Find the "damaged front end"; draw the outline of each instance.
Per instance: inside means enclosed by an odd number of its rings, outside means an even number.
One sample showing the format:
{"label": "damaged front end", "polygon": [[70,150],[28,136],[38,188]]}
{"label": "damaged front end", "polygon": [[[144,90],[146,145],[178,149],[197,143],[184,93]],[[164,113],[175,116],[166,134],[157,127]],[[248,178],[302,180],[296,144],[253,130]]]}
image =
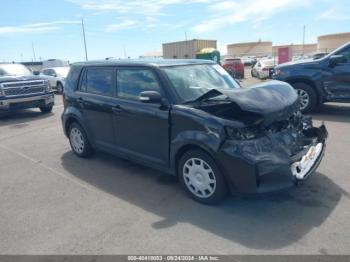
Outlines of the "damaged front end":
{"label": "damaged front end", "polygon": [[[311,118],[301,115],[299,111],[287,119],[280,121],[274,122],[267,126],[257,126],[238,131],[232,128],[227,128],[227,138],[223,144],[221,149],[222,153],[221,155],[223,162],[229,163],[233,158],[237,159],[238,165],[243,170],[226,170],[236,188],[243,188],[245,192],[267,192],[285,188],[293,185],[303,180],[313,173],[319,164],[323,156],[325,149],[325,141],[328,134],[326,128],[323,124],[319,127],[313,127]],[[242,181],[245,185],[241,186]]]}
{"label": "damaged front end", "polygon": [[[275,83],[270,94],[276,101],[264,99],[268,109],[264,109],[263,101],[259,101],[259,108],[254,108],[254,103],[249,102],[260,93],[268,97],[265,85],[262,89],[248,90],[249,104],[245,96],[239,98],[231,96],[231,105],[221,103],[214,107],[210,106],[204,110],[211,113],[232,121],[232,125],[225,125],[226,136],[219,151],[219,159],[227,175],[235,188],[244,193],[269,192],[290,187],[303,180],[313,173],[318,166],[323,156],[325,149],[325,141],[328,135],[326,128],[323,123],[320,127],[313,127],[311,117],[300,114],[299,102],[294,90],[289,87]],[[237,119],[245,124],[239,126],[235,123]],[[278,100],[278,95],[283,94],[288,96]]]}

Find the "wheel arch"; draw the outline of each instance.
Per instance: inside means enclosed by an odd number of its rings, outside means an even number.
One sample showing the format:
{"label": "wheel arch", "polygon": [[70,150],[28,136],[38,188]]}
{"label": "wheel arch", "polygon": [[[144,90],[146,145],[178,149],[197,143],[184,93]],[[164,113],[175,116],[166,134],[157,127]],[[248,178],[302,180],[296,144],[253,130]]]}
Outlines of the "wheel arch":
{"label": "wheel arch", "polygon": [[285,81],[287,82],[294,88],[293,84],[302,83],[308,85],[314,90],[317,96],[317,104],[323,103],[322,102],[322,95],[317,87],[316,83],[312,80],[307,78],[292,78]]}

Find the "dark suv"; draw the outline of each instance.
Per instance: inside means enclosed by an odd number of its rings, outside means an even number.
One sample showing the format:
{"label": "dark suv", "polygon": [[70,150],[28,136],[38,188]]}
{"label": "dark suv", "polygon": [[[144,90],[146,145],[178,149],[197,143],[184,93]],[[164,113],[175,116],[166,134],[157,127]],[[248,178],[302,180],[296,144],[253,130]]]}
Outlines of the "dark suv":
{"label": "dark suv", "polygon": [[309,112],[316,108],[317,105],[327,102],[350,102],[350,42],[349,44],[344,45],[333,52],[323,57],[317,59],[304,60],[282,64],[276,67],[275,70],[274,79],[284,81],[292,85],[297,91],[299,95],[301,103],[301,110],[304,112]]}
{"label": "dark suv", "polygon": [[326,129],[323,125],[319,128],[313,127],[310,117],[305,117],[300,113],[298,97],[294,89],[286,83],[275,81],[249,88],[241,88],[223,68],[213,62],[200,60],[114,61],[76,63],[72,65],[66,81],[64,96],[64,111],[62,117],[63,129],[70,142],[73,152],[80,157],[87,157],[96,149],[108,152],[178,176],[183,186],[192,197],[204,203],[214,203],[219,201],[229,190],[244,193],[266,192],[290,187],[303,180],[316,169],[322,158],[325,149]]}

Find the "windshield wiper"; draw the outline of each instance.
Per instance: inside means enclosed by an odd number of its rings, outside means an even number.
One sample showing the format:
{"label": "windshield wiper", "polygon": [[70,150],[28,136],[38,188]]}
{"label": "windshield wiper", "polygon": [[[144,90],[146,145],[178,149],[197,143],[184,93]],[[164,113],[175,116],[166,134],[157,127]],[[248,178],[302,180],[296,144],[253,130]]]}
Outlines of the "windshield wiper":
{"label": "windshield wiper", "polygon": [[205,93],[197,98],[193,100],[189,100],[184,102],[184,104],[189,104],[200,103],[215,97],[219,96],[224,95],[223,93],[216,89],[211,89]]}

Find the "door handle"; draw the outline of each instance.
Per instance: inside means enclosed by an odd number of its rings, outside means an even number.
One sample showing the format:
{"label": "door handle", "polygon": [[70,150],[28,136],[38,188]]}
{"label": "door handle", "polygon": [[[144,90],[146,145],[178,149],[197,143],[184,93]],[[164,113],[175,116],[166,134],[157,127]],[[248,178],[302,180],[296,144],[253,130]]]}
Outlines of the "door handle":
{"label": "door handle", "polygon": [[123,111],[122,107],[119,105],[114,105],[116,106],[112,107],[112,111],[115,113],[119,113]]}

